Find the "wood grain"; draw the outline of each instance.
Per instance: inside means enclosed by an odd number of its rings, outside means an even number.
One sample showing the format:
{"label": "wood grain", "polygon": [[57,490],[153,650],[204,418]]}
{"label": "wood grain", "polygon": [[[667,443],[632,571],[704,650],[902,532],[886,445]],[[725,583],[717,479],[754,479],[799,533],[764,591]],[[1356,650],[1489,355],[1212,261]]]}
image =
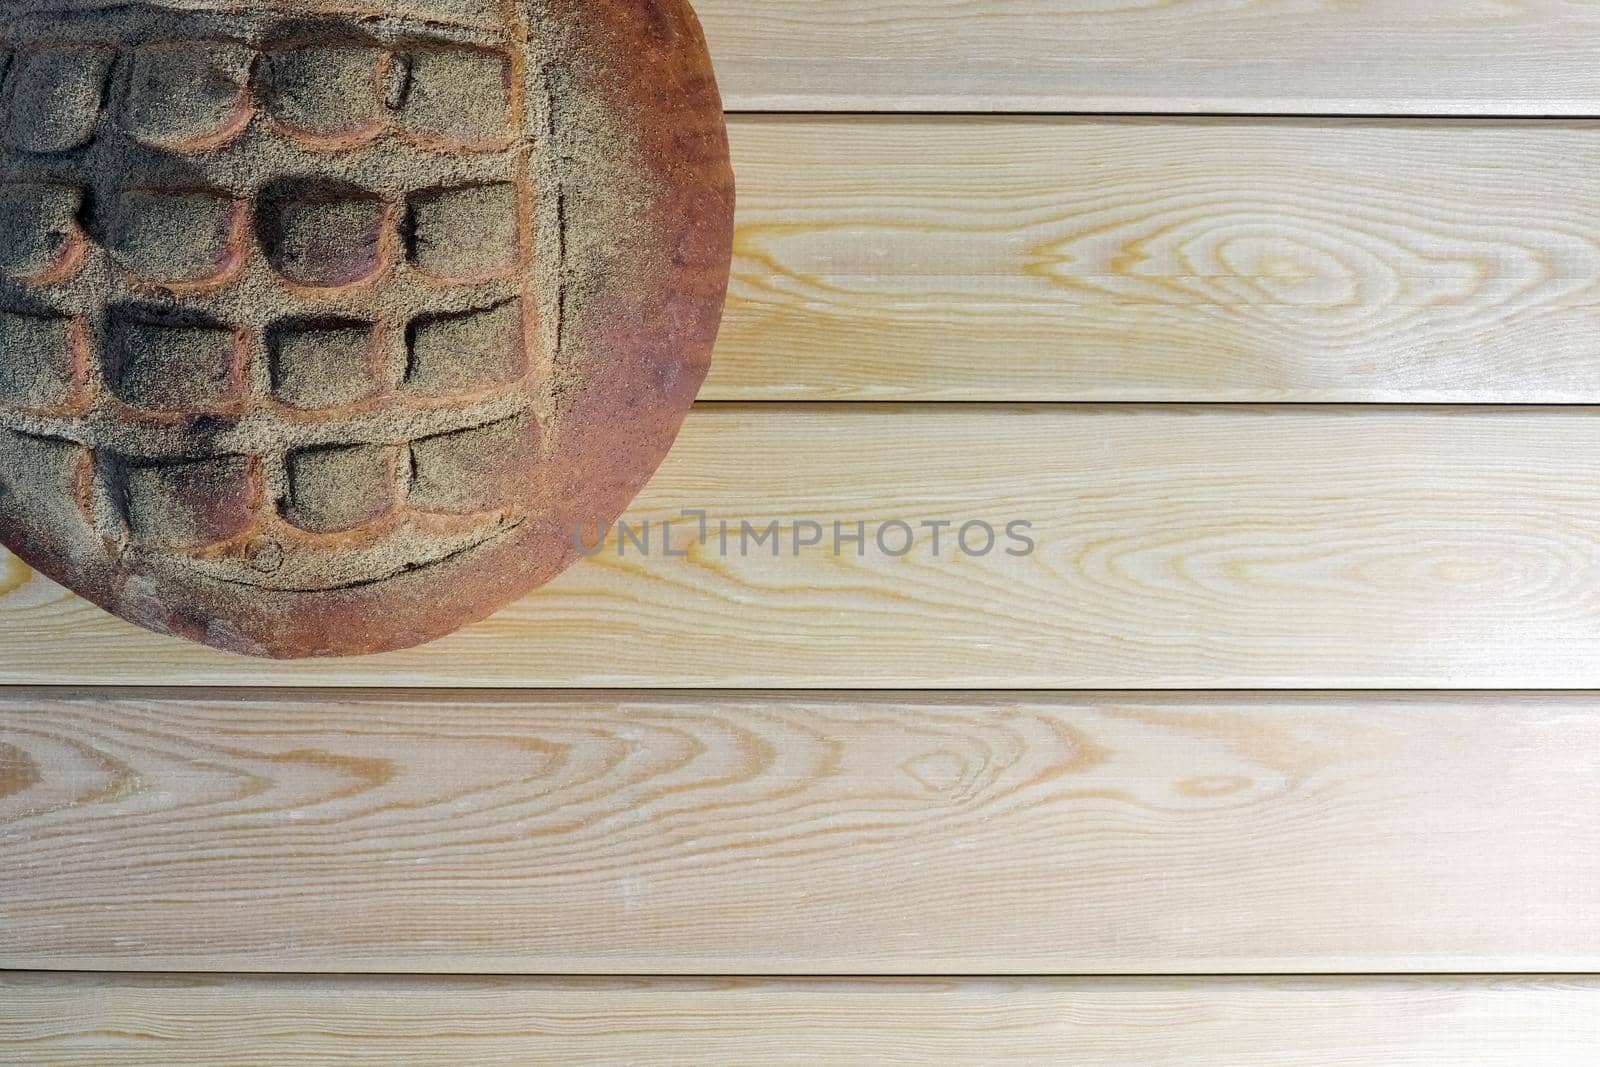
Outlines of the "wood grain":
{"label": "wood grain", "polygon": [[1276,0],[1267,4],[1200,0],[698,0],[728,106],[738,110],[1201,112],[1320,114],[1595,115],[1600,109],[1592,62],[1600,43],[1600,11],[1584,0]]}
{"label": "wood grain", "polygon": [[1600,1055],[1600,983],[1575,979],[1000,981],[588,981],[520,979],[352,979],[159,977],[0,974],[0,1061],[39,1067],[279,1067],[283,1064],[678,1064],[1047,1063],[1070,1067],[1421,1067],[1586,1067]]}
{"label": "wood grain", "polygon": [[121,692],[6,691],[0,709],[0,968],[265,971],[652,974],[960,974],[1573,971],[1600,970],[1600,699],[1557,695],[839,695]]}
{"label": "wood grain", "polygon": [[[856,688],[1600,688],[1596,515],[1600,515],[1600,421],[1591,410],[1103,407],[751,406],[702,408],[630,520],[656,523],[653,556],[617,544],[486,623],[423,649],[375,658],[277,664],[234,657],[136,630],[6,563],[0,605],[0,682]],[[937,556],[926,528],[904,557],[832,545],[833,526],[943,521],[1032,522],[1033,554],[1013,557],[1004,539],[982,559],[963,555],[946,528]],[[662,552],[659,523],[697,506],[731,523],[729,547],[687,545],[694,523],[678,519],[672,559]],[[757,532],[780,520],[782,545],[739,540],[741,521]],[[792,554],[804,521],[822,524],[824,544]],[[888,526],[883,548],[900,551],[905,533]]]}
{"label": "wood grain", "polygon": [[1600,391],[1600,124],[1370,121],[743,117],[732,124],[741,193],[732,297],[706,398],[722,400],[859,400],[1596,403]]}

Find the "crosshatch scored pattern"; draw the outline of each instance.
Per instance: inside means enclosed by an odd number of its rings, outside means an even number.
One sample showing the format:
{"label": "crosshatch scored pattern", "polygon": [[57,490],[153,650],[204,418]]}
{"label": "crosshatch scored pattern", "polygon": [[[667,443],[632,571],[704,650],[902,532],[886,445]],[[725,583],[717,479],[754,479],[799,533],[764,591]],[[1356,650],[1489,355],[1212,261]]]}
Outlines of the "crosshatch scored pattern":
{"label": "crosshatch scored pattern", "polygon": [[[1600,826],[1593,769],[1600,709],[1592,693],[1382,691],[1385,686],[1595,687],[1597,441],[1589,409],[1387,408],[1381,402],[1596,404],[1595,122],[1533,119],[1598,114],[1594,3],[1116,0],[699,0],[730,109],[795,111],[735,120],[742,196],[734,305],[707,397],[758,403],[701,410],[634,515],[661,520],[686,507],[866,520],[963,509],[1039,517],[1042,551],[1025,561],[599,557],[494,619],[435,646],[357,663],[267,666],[135,631],[0,555],[0,678],[0,717],[0,969],[0,1047],[3,1067],[394,1063],[1046,1063],[1077,1067],[1590,1067],[1600,1060]],[[498,488],[473,457],[539,445],[553,315],[530,177],[540,146],[503,0],[262,0],[248,38],[217,31],[222,0],[176,0],[193,32],[132,33],[150,9],[118,0],[16,0],[82,29],[0,41],[0,278],[0,465],[27,449],[50,457],[75,521],[183,565],[278,590],[361,577],[365,547],[414,527],[422,554],[492,532]],[[519,690],[608,681],[670,692]],[[834,693],[742,692],[740,686],[826,684]],[[324,17],[362,21],[363,34],[329,33]],[[1433,116],[1409,121],[1251,116]]]}
{"label": "crosshatch scored pattern", "polygon": [[9,355],[0,377],[0,427],[17,453],[49,456],[59,492],[108,541],[180,559],[211,577],[273,589],[314,589],[378,579],[393,566],[379,551],[410,540],[410,559],[453,555],[504,530],[506,488],[483,457],[537,447],[540,317],[530,140],[518,50],[481,31],[441,35],[432,22],[370,36],[267,20],[261,41],[224,40],[197,22],[191,35],[155,36],[149,8],[84,13],[83,39],[48,36],[4,42],[0,132],[13,180],[0,188],[0,268],[9,282],[0,301],[0,340]]}

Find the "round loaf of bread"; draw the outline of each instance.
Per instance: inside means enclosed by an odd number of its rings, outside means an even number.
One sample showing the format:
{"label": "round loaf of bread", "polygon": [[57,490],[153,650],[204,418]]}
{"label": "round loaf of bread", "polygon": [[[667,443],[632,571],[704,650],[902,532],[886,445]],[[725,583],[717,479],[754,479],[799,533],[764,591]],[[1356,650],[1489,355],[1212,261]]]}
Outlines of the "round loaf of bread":
{"label": "round loaf of bread", "polygon": [[370,653],[418,645],[482,618],[548,581],[578,558],[578,536],[615,520],[664,458],[705,376],[726,290],[732,241],[733,185],[720,102],[701,33],[687,0],[10,0],[0,25],[0,540],[42,573],[133,623],[239,653],[286,658]]}

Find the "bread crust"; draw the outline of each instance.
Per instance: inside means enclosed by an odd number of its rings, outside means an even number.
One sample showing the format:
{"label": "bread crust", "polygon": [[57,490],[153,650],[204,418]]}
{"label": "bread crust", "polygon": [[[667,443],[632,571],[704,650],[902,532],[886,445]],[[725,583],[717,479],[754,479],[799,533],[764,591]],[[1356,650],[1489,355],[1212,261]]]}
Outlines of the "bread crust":
{"label": "bread crust", "polygon": [[[253,555],[299,553],[303,531],[282,536],[281,505],[254,527],[228,509],[249,510],[241,495],[209,494],[186,519],[218,534],[214,543],[184,553],[144,551],[94,525],[108,450],[170,447],[187,458],[244,449],[259,418],[254,407],[159,425],[146,414],[137,431],[124,431],[99,409],[93,419],[0,404],[0,539],[31,567],[138,625],[243,654],[281,658],[358,655],[417,646],[477,621],[551,580],[580,557],[575,534],[612,524],[663,461],[707,373],[727,286],[732,248],[734,186],[721,103],[700,26],[686,0],[515,0],[502,10],[515,47],[529,161],[524,239],[528,312],[523,333],[533,371],[521,387],[474,395],[471,420],[515,430],[519,444],[494,452],[472,478],[499,487],[496,523],[474,534],[437,515],[421,516],[397,532],[440,544],[399,567],[327,585],[239,581]],[[405,455],[404,429],[441,416],[437,411],[395,413],[380,404],[348,419],[353,441],[376,455]],[[224,30],[243,7],[258,16],[264,5],[206,4],[194,6]],[[273,416],[304,437],[314,421],[285,410]],[[318,534],[303,543],[337,555],[341,534]],[[275,476],[252,469],[254,491],[268,492]],[[31,299],[25,284],[7,284],[6,298]],[[163,470],[163,493],[182,481]],[[270,5],[323,11],[322,3]],[[272,463],[245,453],[247,463]]]}

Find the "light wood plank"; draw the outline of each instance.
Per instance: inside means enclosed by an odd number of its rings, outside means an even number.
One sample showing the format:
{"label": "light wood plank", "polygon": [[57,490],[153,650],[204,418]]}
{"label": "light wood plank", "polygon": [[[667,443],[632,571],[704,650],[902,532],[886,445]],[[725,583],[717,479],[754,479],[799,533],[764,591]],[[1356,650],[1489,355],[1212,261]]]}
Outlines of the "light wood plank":
{"label": "light wood plank", "polygon": [[0,968],[648,974],[1345,973],[1600,970],[1600,699],[1591,696],[955,695],[280,694],[8,691],[0,714]]}
{"label": "light wood plank", "polygon": [[1600,90],[1593,77],[1593,57],[1600,48],[1600,11],[1584,0],[1282,0],[1276,3],[1238,3],[1213,0],[795,0],[697,0],[730,108],[759,110],[1194,112],[1400,114],[1587,115],[1600,114]]}
{"label": "light wood plank", "polygon": [[706,398],[766,400],[1208,401],[1596,403],[1600,393],[1600,124],[921,118],[745,118],[732,124],[741,193],[733,292]]}
{"label": "light wood plank", "polygon": [[1600,984],[1592,980],[1536,979],[1101,981],[610,981],[145,977],[21,974],[0,976],[0,1061],[39,1067],[239,1067],[351,1063],[480,1065],[527,1064],[1053,1064],[1062,1067],[1391,1067],[1589,1067],[1600,1054]]}
{"label": "light wood plank", "polygon": [[[631,519],[655,522],[655,555],[618,557],[616,544],[495,618],[427,648],[376,658],[279,664],[243,659],[135,630],[6,561],[0,583],[0,683],[104,683],[884,688],[1600,688],[1600,572],[1594,567],[1600,498],[1600,421],[1591,410],[1541,409],[802,407],[760,405],[701,409]],[[963,556],[946,530],[937,557],[926,529],[907,556],[832,551],[832,524],[943,521],[1032,522],[1033,555]],[[696,506],[732,523],[729,550],[685,545],[692,523],[678,522],[673,559],[662,554],[659,523]],[[741,555],[738,523],[783,520],[781,556],[750,541]],[[796,519],[824,524],[824,544],[792,555]],[[890,527],[885,547],[898,551],[903,534]]]}

